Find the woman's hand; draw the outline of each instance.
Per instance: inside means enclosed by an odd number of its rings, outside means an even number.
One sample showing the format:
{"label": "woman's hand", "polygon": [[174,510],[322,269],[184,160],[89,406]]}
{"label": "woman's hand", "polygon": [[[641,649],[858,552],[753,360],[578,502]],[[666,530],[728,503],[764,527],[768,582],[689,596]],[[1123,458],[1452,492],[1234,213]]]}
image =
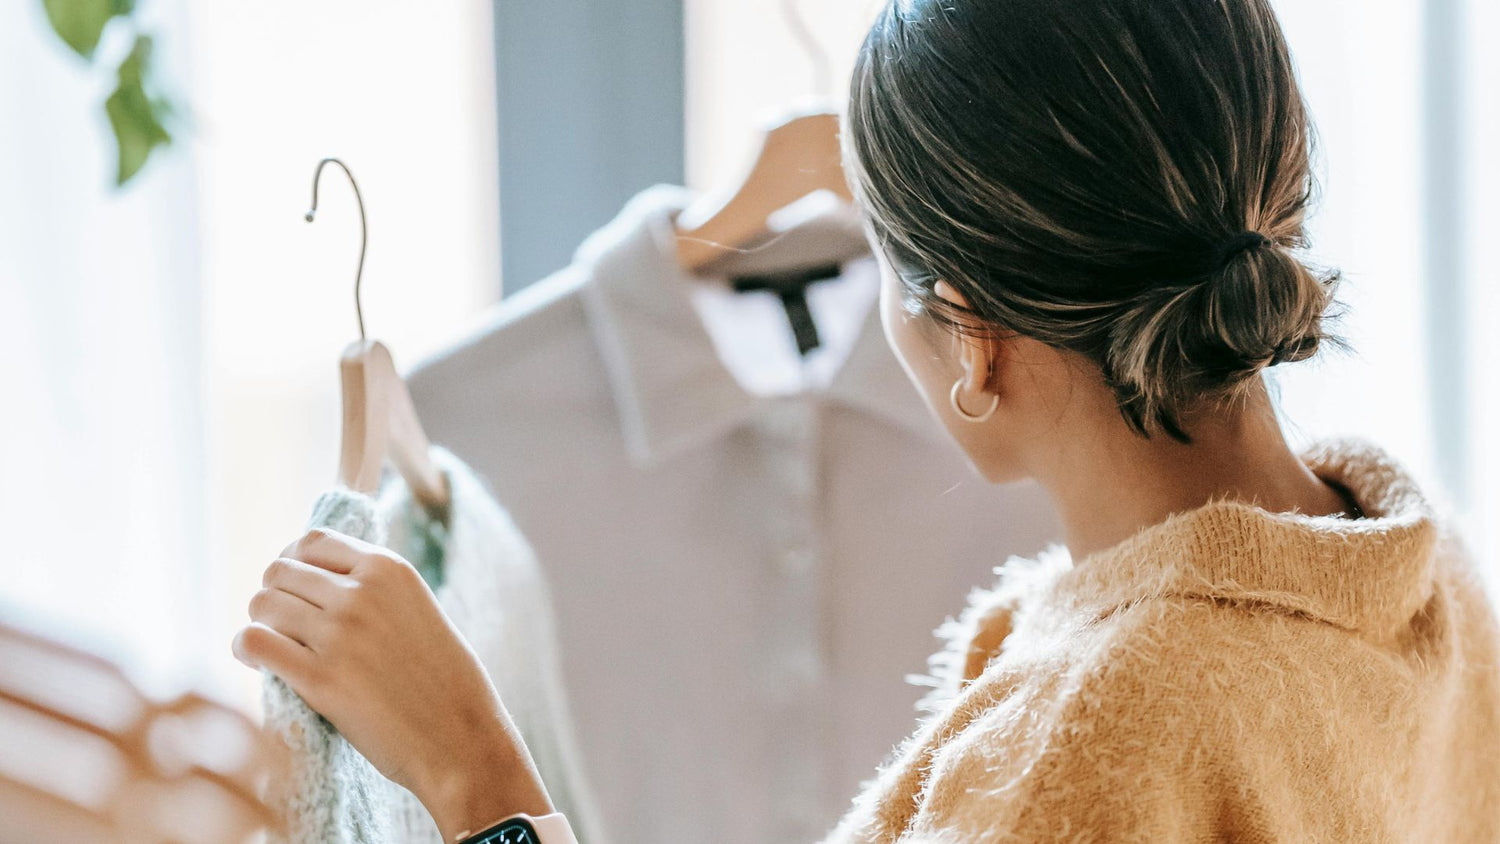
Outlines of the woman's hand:
{"label": "woman's hand", "polygon": [[236,635],[233,652],[241,662],[277,674],[386,776],[412,791],[432,813],[445,839],[513,813],[546,814],[553,810],[527,750],[478,659],[442,611],[418,572],[405,560],[385,549],[328,530],[313,530],[291,545],[264,571],[263,589],[250,600],[251,624]]}

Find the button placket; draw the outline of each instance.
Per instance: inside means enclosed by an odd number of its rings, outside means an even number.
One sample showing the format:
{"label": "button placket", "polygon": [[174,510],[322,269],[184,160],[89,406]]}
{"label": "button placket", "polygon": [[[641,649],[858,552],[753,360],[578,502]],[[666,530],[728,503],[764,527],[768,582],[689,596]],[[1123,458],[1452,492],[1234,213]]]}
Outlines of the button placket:
{"label": "button placket", "polygon": [[765,412],[761,429],[771,484],[767,524],[772,555],[772,608],[766,617],[768,699],[776,743],[775,780],[772,784],[778,840],[813,840],[829,820],[820,816],[827,779],[826,690],[828,666],[825,644],[822,640],[820,459],[821,421],[817,399],[803,395],[776,400]]}

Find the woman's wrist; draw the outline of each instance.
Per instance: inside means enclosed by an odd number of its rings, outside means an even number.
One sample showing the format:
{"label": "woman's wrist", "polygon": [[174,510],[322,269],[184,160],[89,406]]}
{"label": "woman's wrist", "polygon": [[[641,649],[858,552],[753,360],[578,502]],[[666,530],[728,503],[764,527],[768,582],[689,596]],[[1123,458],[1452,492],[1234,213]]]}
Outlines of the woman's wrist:
{"label": "woman's wrist", "polygon": [[418,796],[431,814],[446,842],[455,842],[462,833],[478,831],[502,818],[521,813],[537,816],[549,814],[555,810],[528,753],[517,737],[506,731],[499,740],[477,741],[446,761],[449,763],[430,773]]}

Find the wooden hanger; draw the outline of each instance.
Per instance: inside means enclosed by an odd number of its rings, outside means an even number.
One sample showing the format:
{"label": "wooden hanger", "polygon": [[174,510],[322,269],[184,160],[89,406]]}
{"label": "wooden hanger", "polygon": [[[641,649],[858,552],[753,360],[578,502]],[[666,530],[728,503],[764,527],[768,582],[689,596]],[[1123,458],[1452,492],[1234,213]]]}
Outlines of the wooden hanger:
{"label": "wooden hanger", "polygon": [[[768,230],[768,218],[777,211],[817,191],[826,190],[847,204],[853,201],[843,170],[837,111],[824,105],[792,111],[765,130],[752,166],[738,186],[716,198],[704,198],[680,212],[676,218],[678,259],[685,270],[699,274],[737,251],[759,247],[779,233]],[[802,19],[794,0],[783,0],[782,11],[787,23],[813,64],[815,96],[825,97],[830,76],[827,56]],[[830,257],[847,254],[850,247],[846,236],[843,243],[830,243]]]}
{"label": "wooden hanger", "polygon": [[853,199],[843,172],[838,134],[840,122],[836,111],[818,110],[795,115],[767,129],[754,162],[743,181],[723,198],[697,202],[680,212],[676,220],[678,257],[684,269],[698,274],[737,250],[753,248],[771,236],[766,220],[775,212],[819,190],[829,191],[846,203]]}
{"label": "wooden hanger", "polygon": [[324,158],[318,165],[314,175],[312,204],[304,219],[311,223],[316,216],[319,179],[325,165],[332,163],[344,171],[354,189],[361,219],[361,246],[355,285],[355,303],[360,339],[346,347],[341,356],[340,365],[343,410],[339,475],[339,481],[357,492],[372,493],[378,491],[383,463],[388,457],[411,489],[414,498],[434,513],[444,513],[451,498],[446,479],[430,458],[430,442],[421,425],[404,380],[398,375],[390,352],[384,344],[367,339],[362,313],[361,284],[367,241],[367,223],[361,192],[349,168],[338,158]]}

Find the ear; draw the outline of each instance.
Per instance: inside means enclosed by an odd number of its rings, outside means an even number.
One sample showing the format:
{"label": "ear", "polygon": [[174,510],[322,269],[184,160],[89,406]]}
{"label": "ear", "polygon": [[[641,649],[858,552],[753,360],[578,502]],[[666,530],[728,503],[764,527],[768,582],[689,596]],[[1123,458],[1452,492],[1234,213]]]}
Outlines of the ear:
{"label": "ear", "polygon": [[[975,335],[957,330],[955,337],[959,361],[964,371],[964,392],[972,395],[993,392],[990,386],[996,368],[998,348],[991,338]],[[947,281],[939,280],[933,289],[936,295],[952,305],[968,310],[970,306],[965,297]]]}

